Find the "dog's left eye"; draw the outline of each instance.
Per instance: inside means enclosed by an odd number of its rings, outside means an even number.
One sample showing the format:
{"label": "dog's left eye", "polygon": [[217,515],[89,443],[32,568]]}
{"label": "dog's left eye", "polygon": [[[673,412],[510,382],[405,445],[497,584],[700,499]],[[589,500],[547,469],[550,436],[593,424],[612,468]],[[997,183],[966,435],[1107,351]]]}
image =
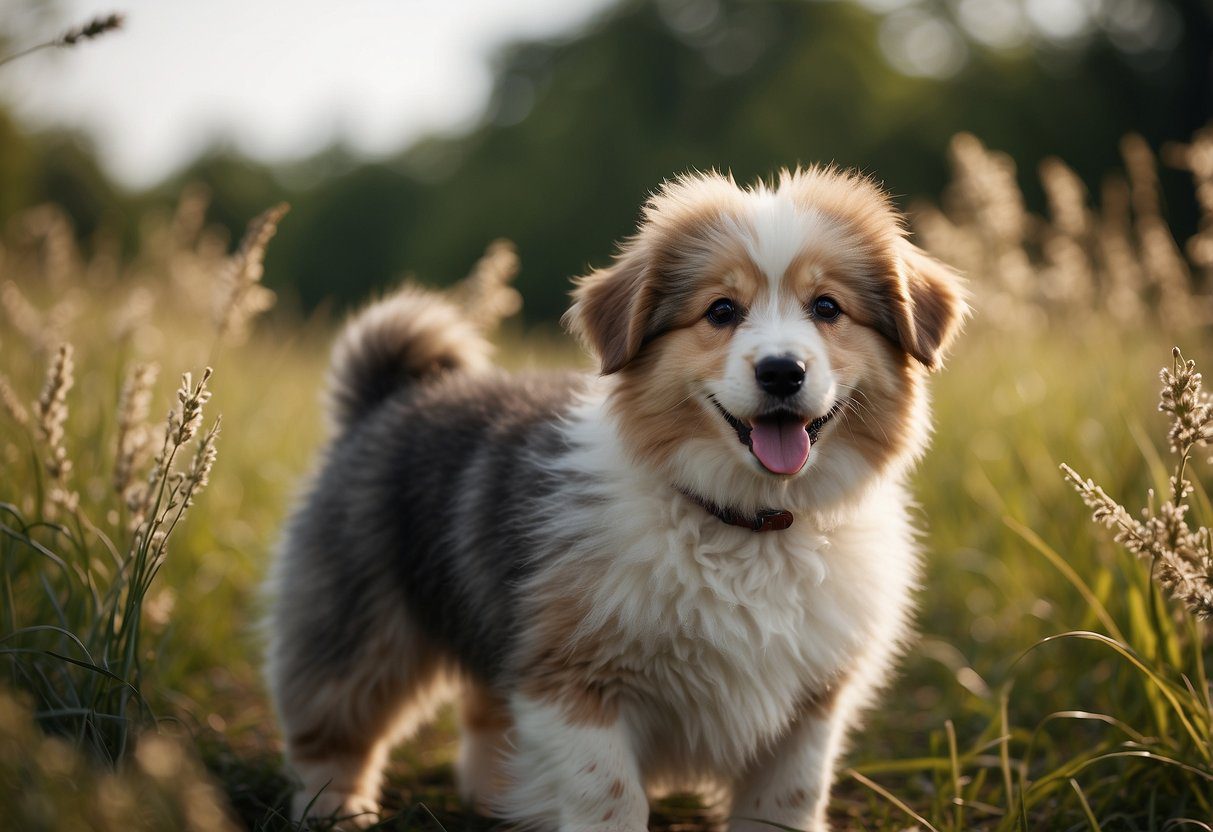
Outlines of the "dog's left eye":
{"label": "dog's left eye", "polygon": [[717,326],[725,326],[735,321],[737,317],[738,311],[736,306],[733,301],[726,299],[721,299],[712,303],[705,316],[710,323]]}
{"label": "dog's left eye", "polygon": [[832,320],[838,317],[842,310],[834,298],[827,296],[820,296],[813,301],[812,306],[812,312],[814,317],[821,320]]}

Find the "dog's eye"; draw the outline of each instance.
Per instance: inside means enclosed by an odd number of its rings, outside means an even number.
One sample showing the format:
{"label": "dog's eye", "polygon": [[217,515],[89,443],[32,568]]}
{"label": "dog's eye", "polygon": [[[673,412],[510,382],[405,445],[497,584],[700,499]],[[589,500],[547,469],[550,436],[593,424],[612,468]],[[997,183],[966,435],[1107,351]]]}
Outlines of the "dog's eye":
{"label": "dog's eye", "polygon": [[734,322],[739,314],[736,306],[733,301],[726,299],[721,299],[712,303],[705,316],[710,323],[717,326],[724,326]]}
{"label": "dog's eye", "polygon": [[838,317],[842,311],[836,300],[829,296],[820,296],[813,301],[812,308],[812,312],[814,317],[821,320],[832,320]]}

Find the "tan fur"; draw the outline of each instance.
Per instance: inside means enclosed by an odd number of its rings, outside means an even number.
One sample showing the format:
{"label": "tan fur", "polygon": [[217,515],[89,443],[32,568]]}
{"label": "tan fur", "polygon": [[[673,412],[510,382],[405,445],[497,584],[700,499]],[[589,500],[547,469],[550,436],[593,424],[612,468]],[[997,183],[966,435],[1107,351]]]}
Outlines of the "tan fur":
{"label": "tan fur", "polygon": [[470,679],[465,679],[461,703],[461,743],[458,763],[460,784],[463,797],[483,814],[488,814],[508,790],[509,780],[505,767],[510,747],[509,733],[514,724],[505,698]]}
{"label": "tan fur", "polygon": [[[395,741],[414,732],[447,697],[454,679],[445,665],[407,626],[381,629],[362,645],[349,673],[328,678],[319,688],[294,687],[283,691],[279,710],[287,743],[287,758],[304,784],[307,797],[320,792],[313,809],[314,816],[362,814],[355,823],[373,822],[381,777],[388,750]],[[298,673],[307,674],[305,655],[274,657],[299,668]]]}
{"label": "tan fur", "polygon": [[618,674],[609,666],[611,635],[609,624],[586,633],[584,626],[589,613],[584,595],[570,590],[571,584],[563,583],[564,592],[554,593],[536,607],[537,617],[528,630],[520,659],[521,691],[536,700],[560,704],[570,724],[592,726],[610,725],[618,716]]}
{"label": "tan fur", "polygon": [[[737,205],[718,191],[718,181],[697,178],[670,188],[651,202],[644,226],[612,268],[584,278],[569,316],[603,358],[602,372],[622,374],[614,401],[623,428],[639,458],[659,464],[668,460],[681,444],[705,431],[728,439],[729,431],[697,402],[678,392],[722,372],[731,330],[712,327],[702,316],[714,299],[729,298],[748,308],[767,299],[768,279],[721,231],[723,216]],[[801,176],[793,193],[801,205],[826,216],[844,230],[849,246],[842,252],[811,245],[793,260],[781,282],[779,303],[807,308],[820,295],[834,296],[846,314],[819,328],[829,345],[830,358],[843,383],[854,388],[846,403],[845,436],[876,469],[902,454],[914,439],[910,412],[921,384],[909,358],[933,370],[958,330],[964,314],[964,294],[954,273],[903,239],[901,219],[882,191],[861,176],[833,173]],[[675,293],[661,289],[662,275],[681,274],[691,288]],[[656,317],[666,321],[666,328],[645,344],[644,333]],[[693,263],[678,262],[690,252],[694,253]],[[626,324],[618,317],[626,299]]]}
{"label": "tan fur", "polygon": [[832,364],[839,372],[840,382],[848,387],[842,415],[834,437],[854,446],[875,469],[882,469],[891,460],[902,456],[919,436],[911,414],[921,386],[921,371],[916,369],[906,357],[873,330],[842,318],[837,324],[823,330]]}
{"label": "tan fur", "polygon": [[[621,415],[620,424],[638,458],[656,464],[664,463],[688,438],[705,434],[723,436],[719,418],[705,412],[700,404],[682,394],[688,381],[713,377],[721,372],[725,361],[729,332],[712,327],[706,320],[699,319],[693,324],[668,333],[649,349],[645,357],[629,365],[620,380],[615,401],[616,409]],[[721,296],[716,291],[696,295],[706,308],[708,296]]]}
{"label": "tan fur", "polygon": [[956,274],[952,269],[906,241],[899,245],[899,254],[903,266],[906,289],[909,295],[908,314],[899,322],[902,327],[902,340],[913,355],[930,369],[938,369],[943,355],[951,345],[967,312],[966,297]]}
{"label": "tan fur", "polygon": [[562,321],[599,358],[602,374],[614,374],[633,359],[646,341],[670,326],[685,309],[677,297],[670,298],[668,288],[681,282],[678,275],[687,265],[679,260],[689,255],[695,261],[720,263],[729,252],[718,249],[722,219],[737,205],[737,188],[716,177],[698,177],[700,187],[693,199],[683,197],[681,189],[668,187],[652,197],[645,207],[642,230],[623,244],[612,265],[577,279],[572,304]]}

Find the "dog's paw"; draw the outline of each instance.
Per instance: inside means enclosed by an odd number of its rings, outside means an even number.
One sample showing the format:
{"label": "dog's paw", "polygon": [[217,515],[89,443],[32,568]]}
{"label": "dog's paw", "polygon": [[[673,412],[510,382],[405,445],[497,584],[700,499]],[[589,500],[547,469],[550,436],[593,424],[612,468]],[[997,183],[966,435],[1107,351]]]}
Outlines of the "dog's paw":
{"label": "dog's paw", "polygon": [[825,820],[817,819],[793,823],[769,821],[747,818],[732,818],[728,825],[728,832],[780,832],[780,830],[797,830],[797,832],[830,832],[830,826]]}
{"label": "dog's paw", "polygon": [[301,821],[305,821],[320,828],[330,828],[336,830],[355,830],[370,827],[381,820],[380,809],[377,800],[369,796],[357,794],[346,794],[324,791],[317,795],[301,791],[295,795],[292,807],[293,817]]}

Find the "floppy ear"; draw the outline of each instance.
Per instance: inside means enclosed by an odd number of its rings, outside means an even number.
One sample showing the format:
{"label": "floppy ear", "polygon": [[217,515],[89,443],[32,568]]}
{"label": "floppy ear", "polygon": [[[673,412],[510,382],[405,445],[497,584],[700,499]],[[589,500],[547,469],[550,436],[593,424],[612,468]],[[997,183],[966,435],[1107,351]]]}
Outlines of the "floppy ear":
{"label": "floppy ear", "polygon": [[574,302],[561,321],[599,358],[601,374],[608,375],[617,372],[633,359],[643,346],[652,298],[649,258],[643,254],[641,246],[634,242],[610,267],[596,270],[578,280],[573,295]]}
{"label": "floppy ear", "polygon": [[906,240],[899,245],[900,275],[904,298],[900,309],[895,312],[898,340],[907,353],[931,370],[939,369],[944,354],[958,333],[969,311],[962,279],[954,270]]}

